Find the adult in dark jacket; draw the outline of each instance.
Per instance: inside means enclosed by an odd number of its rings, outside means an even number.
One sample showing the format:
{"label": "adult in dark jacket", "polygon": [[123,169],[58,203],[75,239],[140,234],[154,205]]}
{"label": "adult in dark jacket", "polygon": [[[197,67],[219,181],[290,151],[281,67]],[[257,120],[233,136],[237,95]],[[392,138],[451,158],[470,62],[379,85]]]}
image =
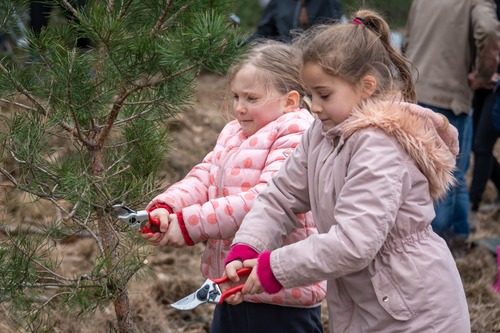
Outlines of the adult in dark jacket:
{"label": "adult in dark jacket", "polygon": [[304,30],[315,24],[340,21],[342,15],[341,0],[319,0],[313,1],[309,0],[271,0],[265,8],[263,13],[259,21],[257,29],[255,33],[251,35],[247,42],[262,38],[267,38],[279,40],[287,42],[292,39],[291,32],[294,30]]}
{"label": "adult in dark jacket", "polygon": [[[469,190],[470,198],[469,222],[471,231],[475,231],[477,216],[488,181],[491,180],[499,193],[500,191],[500,164],[492,153],[497,139],[500,135],[499,129],[494,128],[495,122],[492,117],[495,100],[500,98],[500,91],[494,89],[495,83],[498,79],[500,71],[499,65],[490,85],[486,87],[479,87],[475,90],[473,104],[474,137],[472,149],[474,156],[474,166]],[[500,0],[495,1],[497,8],[496,12],[498,20],[500,17]],[[496,205],[491,205],[494,209]]]}

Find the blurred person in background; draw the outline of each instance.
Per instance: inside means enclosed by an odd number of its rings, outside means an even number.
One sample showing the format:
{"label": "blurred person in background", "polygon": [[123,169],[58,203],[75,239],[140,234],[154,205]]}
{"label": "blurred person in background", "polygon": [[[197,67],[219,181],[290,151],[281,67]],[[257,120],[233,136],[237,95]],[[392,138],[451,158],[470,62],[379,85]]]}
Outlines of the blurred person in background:
{"label": "blurred person in background", "polygon": [[[473,142],[472,149],[474,156],[474,164],[469,192],[470,198],[469,223],[471,232],[476,232],[477,216],[480,209],[485,212],[490,211],[498,206],[500,190],[500,164],[493,154],[493,150],[498,137],[500,133],[493,125],[492,120],[492,113],[495,100],[500,92],[494,89],[500,74],[500,65],[491,79],[490,85],[485,87],[481,86],[475,88],[473,103]],[[494,185],[497,192],[497,198],[494,203],[480,205],[489,179]],[[500,19],[500,0],[496,0],[496,9],[497,19]]]}
{"label": "blurred person in background", "polygon": [[[41,30],[48,25],[51,13],[55,6],[55,5],[50,4],[45,0],[30,0],[30,22],[29,26],[33,31],[36,35],[40,34]],[[90,40],[86,38],[77,38],[76,45],[78,48],[85,49],[91,46]],[[78,9],[83,8],[85,4],[85,0],[69,0],[69,3],[73,6]],[[68,19],[75,20],[74,15],[68,10],[64,8],[64,13]]]}
{"label": "blurred person in background", "polygon": [[465,175],[469,166],[472,141],[472,125],[471,106],[473,95],[473,86],[488,86],[498,64],[498,56],[500,32],[500,24],[497,19],[495,3],[490,0],[414,0],[409,12],[404,50],[406,55],[415,67],[415,74],[417,99],[420,104],[444,115],[459,132],[460,153],[457,158],[457,168],[454,174],[457,182],[444,199],[435,204],[436,216],[432,224],[435,231],[446,240],[455,257],[464,257],[468,246],[469,228],[468,214],[469,210],[469,193],[466,186]]}
{"label": "blurred person in background", "polygon": [[265,6],[263,13],[258,23],[256,32],[250,36],[247,42],[262,38],[273,39],[288,42],[292,39],[291,32],[294,30],[305,30],[313,25],[321,23],[337,22],[341,20],[342,16],[342,11],[341,0],[271,0],[260,4]]}

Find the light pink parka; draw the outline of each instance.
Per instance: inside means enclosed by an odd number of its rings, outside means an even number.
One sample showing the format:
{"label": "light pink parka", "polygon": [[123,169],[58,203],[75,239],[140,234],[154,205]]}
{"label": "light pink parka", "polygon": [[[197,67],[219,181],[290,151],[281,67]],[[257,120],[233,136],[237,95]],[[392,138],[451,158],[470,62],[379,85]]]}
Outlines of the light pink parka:
{"label": "light pink parka", "polygon": [[[174,184],[163,193],[155,197],[147,208],[159,203],[168,205],[176,212],[182,211],[185,225],[191,239],[196,243],[207,241],[201,261],[201,272],[206,277],[220,278],[224,271],[224,260],[229,251],[232,240],[244,217],[253,205],[254,199],[267,185],[268,180],[279,170],[285,160],[300,142],[300,138],[314,120],[309,111],[302,109],[284,115],[266,125],[250,137],[245,137],[238,122],[234,120],[225,126],[219,135],[214,149],[180,181]],[[319,305],[326,296],[326,282],[312,283],[312,285],[284,290],[275,295],[262,294],[255,297],[247,297],[245,301],[270,303],[300,307],[310,307]],[[284,244],[296,242],[317,233],[311,212],[292,217],[294,226],[290,235],[283,240]]]}
{"label": "light pink parka", "polygon": [[[431,222],[435,215],[432,202],[442,196],[454,180],[452,175],[458,150],[457,131],[443,117],[415,104],[379,102],[366,105],[341,124],[325,133],[318,119],[303,137],[301,143],[255,202],[236,235],[233,244],[246,244],[261,252],[274,249],[269,260],[274,274],[285,289],[328,279],[329,332],[355,333],[432,332],[471,333],[467,303],[460,276],[453,258],[444,240],[431,230]],[[294,226],[293,213],[312,210],[319,233],[297,243],[281,247],[281,238]]]}

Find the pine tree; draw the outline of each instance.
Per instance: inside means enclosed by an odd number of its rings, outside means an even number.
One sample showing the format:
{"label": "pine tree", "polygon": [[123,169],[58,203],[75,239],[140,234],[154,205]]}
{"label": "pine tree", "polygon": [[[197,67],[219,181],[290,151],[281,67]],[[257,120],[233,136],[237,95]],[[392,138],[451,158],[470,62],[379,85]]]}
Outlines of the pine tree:
{"label": "pine tree", "polygon": [[[35,221],[28,227],[24,221],[0,221],[5,230],[10,230],[0,240],[0,299],[19,315],[19,323],[29,330],[38,332],[50,330],[49,311],[63,311],[84,316],[113,301],[119,332],[137,332],[127,294],[127,284],[133,275],[148,273],[144,261],[148,254],[140,236],[117,220],[110,208],[115,204],[125,203],[131,207],[144,207],[145,201],[160,185],[160,172],[168,147],[167,121],[187,107],[195,91],[195,79],[202,69],[222,73],[232,59],[241,49],[238,40],[239,31],[227,21],[233,3],[226,0],[89,0],[83,8],[74,7],[71,0],[46,0],[72,15],[62,24],[51,24],[38,35],[28,32],[25,60],[21,62],[3,58],[0,64],[0,100],[3,111],[0,126],[1,175],[11,188],[50,203],[58,210],[58,216],[49,224]],[[54,242],[69,236],[83,234],[92,238],[100,251],[91,270],[78,276],[61,276],[57,269],[60,261],[50,253]],[[86,49],[77,48],[77,41],[83,38],[90,40],[92,45]]]}

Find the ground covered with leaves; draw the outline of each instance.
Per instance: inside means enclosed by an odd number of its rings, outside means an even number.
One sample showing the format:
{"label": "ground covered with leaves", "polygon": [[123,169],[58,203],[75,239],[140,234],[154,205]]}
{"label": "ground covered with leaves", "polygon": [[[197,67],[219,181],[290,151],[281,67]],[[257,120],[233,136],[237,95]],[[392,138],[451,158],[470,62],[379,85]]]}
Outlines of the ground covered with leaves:
{"label": "ground covered with leaves", "polygon": [[[197,333],[208,332],[213,309],[213,305],[206,304],[198,307],[191,311],[179,311],[172,308],[168,304],[184,297],[198,288],[204,280],[199,271],[200,256],[203,250],[203,243],[193,247],[180,249],[166,247],[153,249],[153,253],[147,260],[153,274],[132,280],[129,285],[130,297],[134,320],[140,332],[171,333],[176,332]],[[164,187],[183,176],[210,151],[220,130],[229,118],[228,112],[220,111],[224,89],[224,79],[216,74],[204,73],[198,80],[198,93],[190,109],[180,115],[170,123],[172,134],[172,146],[165,171],[166,175]],[[465,258],[457,259],[457,264],[463,280],[467,296],[473,333],[500,332],[500,296],[492,291],[491,286],[497,279],[497,269],[496,258],[493,253],[482,246],[471,245]],[[13,217],[20,219],[26,222],[50,220],[53,216],[53,210],[48,203],[37,201],[28,196],[15,194],[9,191],[7,179],[0,178],[0,220],[5,221]],[[116,331],[114,307],[110,304],[107,308],[100,309],[89,317],[78,319],[72,314],[62,313],[54,309],[52,318],[55,324],[52,332],[90,333]],[[92,267],[92,261],[97,251],[93,240],[84,238],[71,238],[53,245],[54,255],[62,259],[60,269],[67,274],[83,274]],[[478,229],[471,239],[500,236],[500,208],[495,208],[489,211],[479,214]],[[0,303],[0,332],[5,333],[17,332],[11,323],[6,300]],[[498,194],[490,185],[485,194],[485,202],[494,203]],[[328,332],[326,306],[323,310],[326,333]]]}

